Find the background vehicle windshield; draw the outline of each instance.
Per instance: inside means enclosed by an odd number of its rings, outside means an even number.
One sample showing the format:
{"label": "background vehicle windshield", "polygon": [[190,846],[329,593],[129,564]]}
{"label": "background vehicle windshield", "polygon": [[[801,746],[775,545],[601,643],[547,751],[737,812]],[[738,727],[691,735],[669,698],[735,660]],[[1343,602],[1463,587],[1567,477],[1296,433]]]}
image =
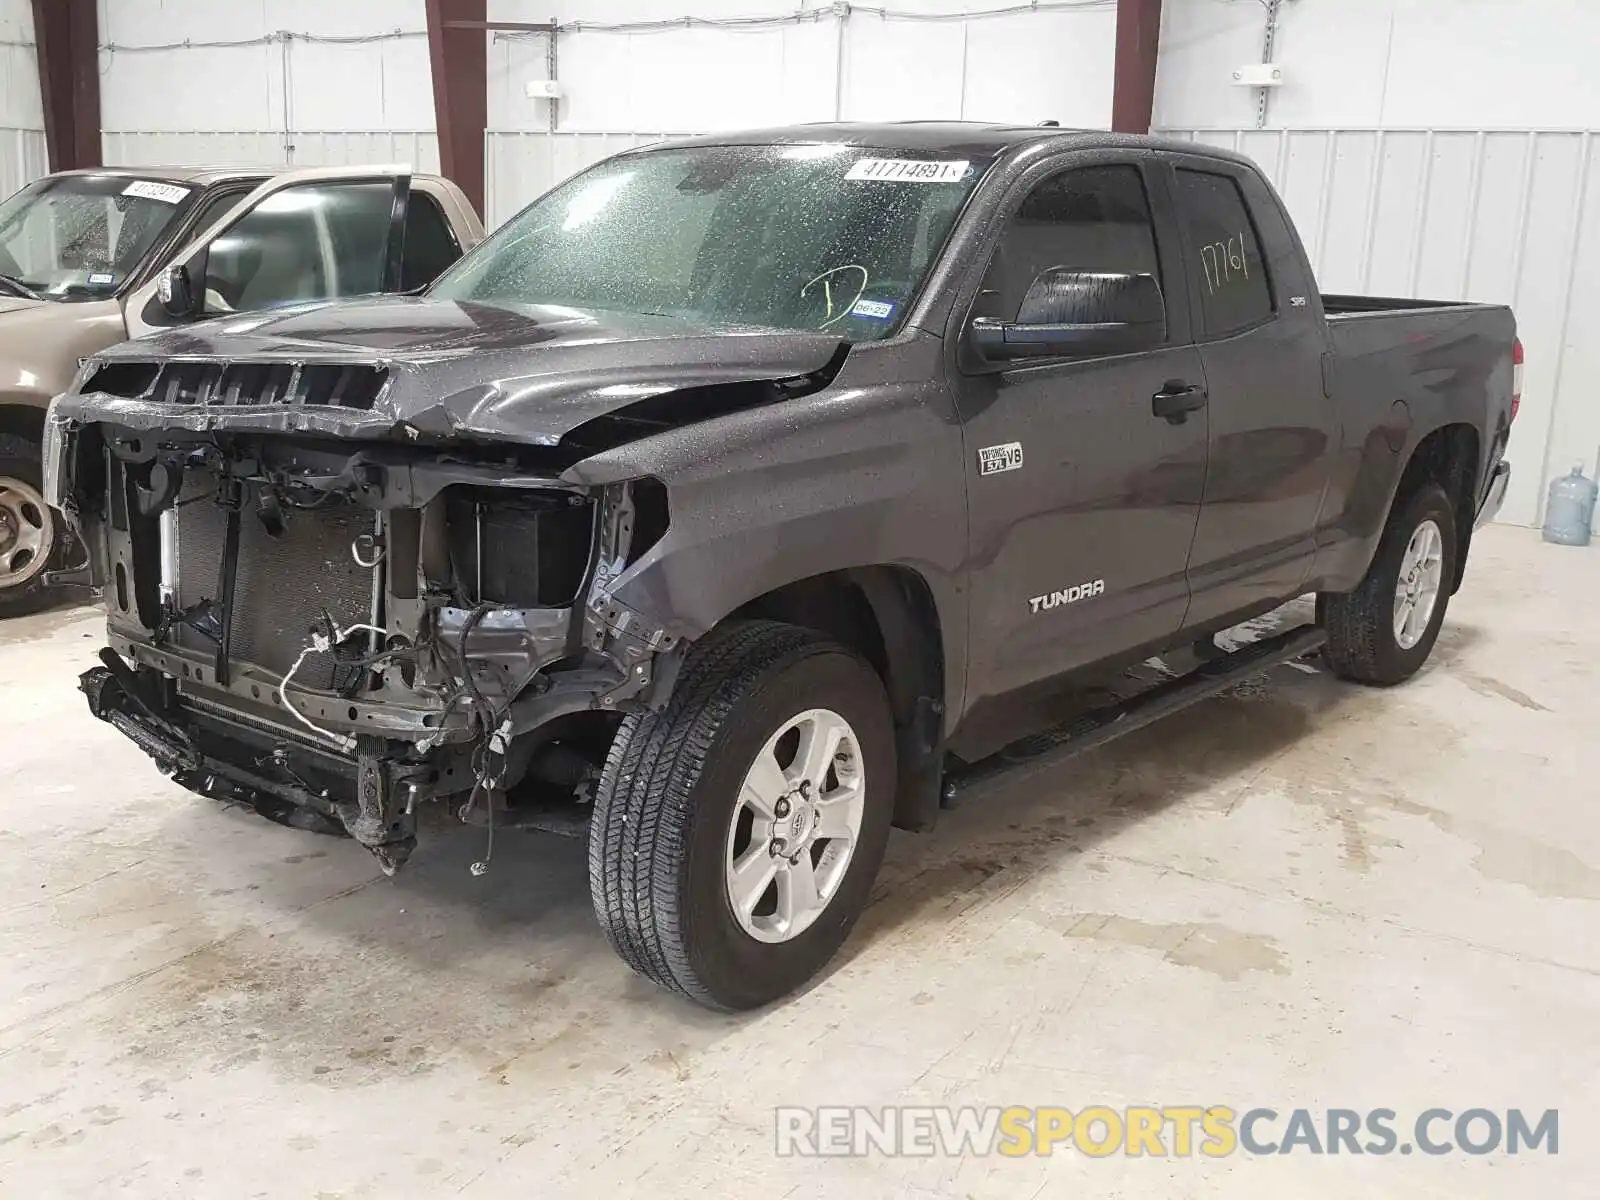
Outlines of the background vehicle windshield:
{"label": "background vehicle windshield", "polygon": [[882,337],[895,329],[986,163],[954,157],[911,159],[855,146],[807,144],[788,146],[719,146],[651,151],[607,161],[537,200],[444,276],[429,293],[442,298],[508,306],[540,304],[675,316],[698,322],[832,331],[854,342]]}
{"label": "background vehicle windshield", "polygon": [[55,300],[91,299],[113,294],[139,269],[145,257],[195,191],[181,184],[114,176],[66,176],[41,179],[0,204],[0,275],[38,295]]}

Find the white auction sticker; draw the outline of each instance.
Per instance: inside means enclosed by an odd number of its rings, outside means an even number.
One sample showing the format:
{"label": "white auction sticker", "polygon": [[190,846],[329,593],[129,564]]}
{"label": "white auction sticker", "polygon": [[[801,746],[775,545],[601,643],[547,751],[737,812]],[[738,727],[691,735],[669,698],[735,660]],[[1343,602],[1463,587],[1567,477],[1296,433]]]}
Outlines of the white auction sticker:
{"label": "white auction sticker", "polygon": [[162,182],[143,180],[137,180],[128,184],[123,190],[122,195],[153,200],[168,204],[177,204],[187,198],[191,190],[183,186]]}
{"label": "white auction sticker", "polygon": [[958,182],[966,175],[969,165],[968,160],[912,160],[865,158],[853,163],[846,175],[847,180],[873,180],[936,183]]}

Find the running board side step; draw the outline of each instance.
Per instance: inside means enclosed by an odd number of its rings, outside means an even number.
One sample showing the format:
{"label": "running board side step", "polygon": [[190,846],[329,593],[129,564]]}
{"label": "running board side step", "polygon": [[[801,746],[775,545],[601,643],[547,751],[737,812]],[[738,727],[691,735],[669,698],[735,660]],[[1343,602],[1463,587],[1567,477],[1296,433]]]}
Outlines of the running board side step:
{"label": "running board side step", "polygon": [[1327,642],[1327,632],[1318,626],[1303,626],[1249,644],[1206,663],[1187,674],[1156,685],[1134,697],[1082,715],[1066,723],[1012,743],[988,757],[946,772],[941,807],[955,808],[968,793],[1015,771],[1040,769],[1054,765],[1188,707],[1279,664],[1309,655]]}

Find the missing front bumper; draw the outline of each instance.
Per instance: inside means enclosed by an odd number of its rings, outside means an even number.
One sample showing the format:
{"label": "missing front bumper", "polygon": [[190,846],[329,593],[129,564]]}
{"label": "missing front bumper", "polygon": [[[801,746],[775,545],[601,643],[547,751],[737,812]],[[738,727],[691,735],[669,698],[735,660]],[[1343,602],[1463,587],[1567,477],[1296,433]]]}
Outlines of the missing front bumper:
{"label": "missing front bumper", "polygon": [[362,736],[353,755],[346,756],[179,700],[172,680],[155,669],[130,667],[112,651],[102,651],[102,664],[79,677],[91,714],[122,732],[180,785],[211,798],[248,807],[279,823],[320,832],[347,834],[371,850],[385,870],[392,873],[415,848],[415,815],[420,803],[462,790],[470,782],[469,764],[453,746],[421,754],[414,744]]}
{"label": "missing front bumper", "polygon": [[592,774],[557,769],[576,752],[596,763],[621,713],[661,702],[682,659],[678,638],[613,599],[611,586],[668,528],[665,497],[651,480],[580,489],[540,474],[418,447],[358,447],[219,432],[204,438],[172,429],[155,438],[114,424],[93,423],[61,433],[51,477],[91,550],[91,575],[103,587],[110,645],[82,683],[93,713],[136,743],[173,779],[200,794],[245,805],[283,824],[350,834],[392,870],[414,846],[414,814],[421,801],[462,798],[464,820],[477,809],[491,814],[524,779],[558,799],[582,795]]}

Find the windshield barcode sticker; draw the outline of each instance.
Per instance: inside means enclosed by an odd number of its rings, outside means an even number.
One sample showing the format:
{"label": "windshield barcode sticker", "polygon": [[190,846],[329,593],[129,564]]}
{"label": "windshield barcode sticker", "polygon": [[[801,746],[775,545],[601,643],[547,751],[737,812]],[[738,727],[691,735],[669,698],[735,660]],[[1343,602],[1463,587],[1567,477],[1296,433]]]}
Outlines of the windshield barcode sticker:
{"label": "windshield barcode sticker", "polygon": [[168,204],[178,204],[190,195],[190,188],[156,181],[138,180],[127,185],[121,193],[126,196],[153,200]]}
{"label": "windshield barcode sticker", "polygon": [[968,160],[907,160],[872,158],[864,158],[853,163],[846,175],[846,179],[934,183],[949,183],[958,182],[965,177],[969,166]]}

